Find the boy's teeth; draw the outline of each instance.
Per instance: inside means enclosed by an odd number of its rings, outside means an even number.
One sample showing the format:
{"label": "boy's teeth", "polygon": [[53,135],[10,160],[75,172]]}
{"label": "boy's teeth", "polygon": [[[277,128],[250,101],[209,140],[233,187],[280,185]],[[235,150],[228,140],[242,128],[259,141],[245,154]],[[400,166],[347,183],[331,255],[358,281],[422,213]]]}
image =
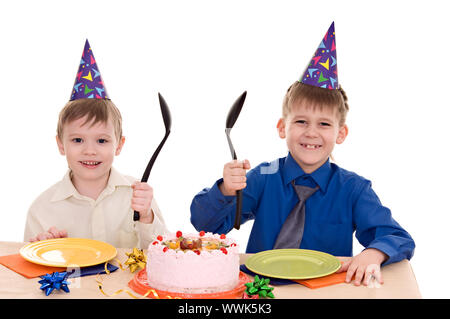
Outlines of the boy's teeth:
{"label": "boy's teeth", "polygon": [[321,146],[318,145],[313,145],[307,144],[303,144],[306,148],[311,149],[317,148]]}
{"label": "boy's teeth", "polygon": [[88,165],[96,165],[100,162],[83,161],[85,162],[82,162],[83,164]]}

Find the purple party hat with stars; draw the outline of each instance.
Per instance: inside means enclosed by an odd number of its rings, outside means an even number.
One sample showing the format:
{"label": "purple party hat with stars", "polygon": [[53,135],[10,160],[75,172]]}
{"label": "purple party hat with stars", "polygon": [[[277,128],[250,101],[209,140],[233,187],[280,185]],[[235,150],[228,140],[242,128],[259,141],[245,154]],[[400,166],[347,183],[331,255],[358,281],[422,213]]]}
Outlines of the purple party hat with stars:
{"label": "purple party hat with stars", "polygon": [[332,23],[312,58],[303,75],[299,80],[302,83],[318,87],[330,89],[338,89],[339,87],[337,69],[336,48],[334,21]]}
{"label": "purple party hat with stars", "polygon": [[89,43],[87,39],[86,40],[85,45],[79,67],[76,77],[73,89],[71,95],[70,101],[80,99],[86,98],[105,99],[109,99],[99,70],[91,48]]}

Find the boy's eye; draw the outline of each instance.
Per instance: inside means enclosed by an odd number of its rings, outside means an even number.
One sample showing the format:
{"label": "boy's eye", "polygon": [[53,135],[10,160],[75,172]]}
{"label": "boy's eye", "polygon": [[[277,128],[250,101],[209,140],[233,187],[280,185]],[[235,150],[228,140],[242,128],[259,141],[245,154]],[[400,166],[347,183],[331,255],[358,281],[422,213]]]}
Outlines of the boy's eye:
{"label": "boy's eye", "polygon": [[107,140],[105,139],[100,139],[99,138],[98,143],[102,144],[107,143]]}
{"label": "boy's eye", "polygon": [[82,141],[82,139],[80,138],[73,138],[72,141],[76,143],[81,143]]}
{"label": "boy's eye", "polygon": [[326,122],[320,122],[320,125],[323,126],[331,126],[331,124]]}
{"label": "boy's eye", "polygon": [[304,120],[297,120],[296,123],[300,124],[304,124],[307,122]]}

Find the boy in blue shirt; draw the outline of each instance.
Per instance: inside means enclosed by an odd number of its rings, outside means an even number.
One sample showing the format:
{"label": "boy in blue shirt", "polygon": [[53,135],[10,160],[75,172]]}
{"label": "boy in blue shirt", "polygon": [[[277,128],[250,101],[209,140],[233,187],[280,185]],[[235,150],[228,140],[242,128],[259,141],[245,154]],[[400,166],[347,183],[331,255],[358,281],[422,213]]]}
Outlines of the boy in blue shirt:
{"label": "boy in blue shirt", "polygon": [[[236,206],[235,195],[237,190],[242,190],[243,195],[242,212],[242,223],[254,219],[246,251],[250,253],[279,248],[297,248],[317,250],[340,256],[352,256],[353,231],[358,241],[366,248],[343,265],[338,272],[347,271],[346,279],[347,283],[355,276],[354,285],[367,284],[372,275],[382,284],[380,266],[412,257],[415,246],[413,239],[392,217],[389,209],[383,206],[371,186],[372,182],[329,161],[334,145],[343,143],[349,131],[345,121],[348,110],[347,97],[337,80],[334,22],[329,29],[302,77],[288,89],[283,102],[283,114],[277,125],[279,137],[286,140],[289,151],[288,156],[264,163],[249,171],[250,163],[246,160],[242,162],[234,161],[225,164],[222,177],[210,188],[206,188],[194,197],[191,206],[191,221],[196,229],[226,234],[233,228]],[[302,199],[299,191],[302,187],[310,190],[307,199]],[[304,212],[298,209],[300,203]]]}

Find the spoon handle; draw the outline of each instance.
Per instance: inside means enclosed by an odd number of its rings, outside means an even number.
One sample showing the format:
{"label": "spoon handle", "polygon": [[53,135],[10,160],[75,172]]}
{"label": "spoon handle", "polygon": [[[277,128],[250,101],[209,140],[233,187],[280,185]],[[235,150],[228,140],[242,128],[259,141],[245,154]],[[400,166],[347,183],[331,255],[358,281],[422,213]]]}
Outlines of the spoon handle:
{"label": "spoon handle", "polygon": [[236,212],[234,224],[234,228],[238,230],[240,229],[241,220],[242,202],[242,190],[238,190],[237,192],[236,190]]}
{"label": "spoon handle", "polygon": [[[234,228],[238,230],[240,229],[241,221],[242,201],[242,190],[237,190],[236,193],[236,210],[234,224]],[[231,143],[231,141],[230,139],[230,143],[233,155],[232,155],[234,160],[237,160],[237,156]]]}
{"label": "spoon handle", "polygon": [[[167,139],[170,133],[170,129],[169,131],[167,131],[163,139],[160,143],[159,145],[152,156],[148,164],[141,180],[141,182],[147,182],[154,163],[163,146]],[[133,217],[133,221],[138,221],[140,218],[139,212],[135,211],[134,212]]]}

